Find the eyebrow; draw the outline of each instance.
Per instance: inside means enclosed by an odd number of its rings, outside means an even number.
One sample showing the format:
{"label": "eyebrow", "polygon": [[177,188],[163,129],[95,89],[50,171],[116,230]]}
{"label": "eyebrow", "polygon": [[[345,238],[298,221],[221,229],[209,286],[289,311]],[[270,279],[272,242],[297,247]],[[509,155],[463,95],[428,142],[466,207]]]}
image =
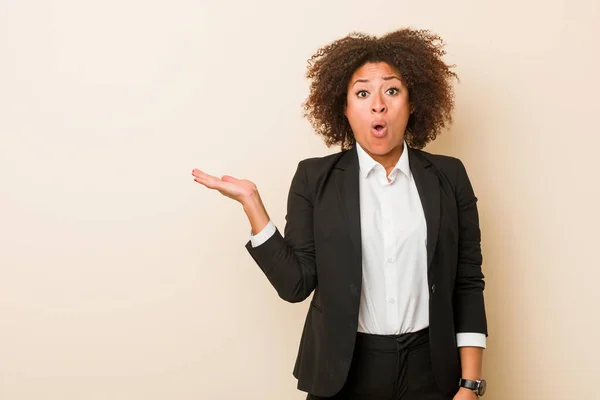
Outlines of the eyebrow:
{"label": "eyebrow", "polygon": [[[383,80],[387,81],[389,80],[396,79],[400,81],[402,80],[398,77],[394,75],[389,76],[383,77]],[[358,79],[353,83],[353,87],[356,83],[366,83],[370,81],[367,79]]]}

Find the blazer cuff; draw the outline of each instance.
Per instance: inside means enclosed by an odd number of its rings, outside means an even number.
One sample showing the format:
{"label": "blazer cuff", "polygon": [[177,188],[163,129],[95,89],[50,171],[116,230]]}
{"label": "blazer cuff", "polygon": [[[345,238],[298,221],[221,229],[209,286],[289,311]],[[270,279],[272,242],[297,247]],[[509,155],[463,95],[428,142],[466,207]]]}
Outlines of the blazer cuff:
{"label": "blazer cuff", "polygon": [[250,240],[252,247],[257,247],[264,243],[275,233],[276,227],[272,221],[270,220],[266,226],[258,233],[255,235],[251,235]]}
{"label": "blazer cuff", "polygon": [[482,333],[475,333],[468,332],[464,333],[457,333],[456,336],[457,343],[457,347],[475,347],[486,348],[486,335]]}

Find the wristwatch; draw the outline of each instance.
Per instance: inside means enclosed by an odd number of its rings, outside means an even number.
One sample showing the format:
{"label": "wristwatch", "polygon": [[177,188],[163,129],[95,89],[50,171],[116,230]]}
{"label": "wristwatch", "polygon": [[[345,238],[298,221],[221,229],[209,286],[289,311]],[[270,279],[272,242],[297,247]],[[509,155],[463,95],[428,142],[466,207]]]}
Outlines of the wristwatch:
{"label": "wristwatch", "polygon": [[459,386],[462,387],[469,389],[475,392],[478,396],[482,396],[485,394],[487,385],[486,381],[482,379],[483,380],[473,380],[463,379],[461,378],[459,382]]}

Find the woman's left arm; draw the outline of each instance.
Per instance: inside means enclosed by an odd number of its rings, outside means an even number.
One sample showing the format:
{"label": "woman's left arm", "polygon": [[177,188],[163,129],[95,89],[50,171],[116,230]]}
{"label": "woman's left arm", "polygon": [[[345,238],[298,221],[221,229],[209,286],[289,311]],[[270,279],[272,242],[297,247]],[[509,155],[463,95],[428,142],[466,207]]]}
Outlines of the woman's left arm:
{"label": "woman's left arm", "polygon": [[[457,275],[455,283],[453,300],[455,327],[457,333],[479,333],[487,335],[487,322],[483,295],[484,285],[484,276],[481,269],[482,262],[481,239],[477,206],[477,200],[463,163],[457,159],[457,174],[455,180],[455,193],[458,209],[459,241]],[[470,346],[459,347],[463,379],[478,380],[482,379],[483,348]],[[477,395],[469,389],[461,388],[457,394],[454,400],[467,400],[476,399]]]}

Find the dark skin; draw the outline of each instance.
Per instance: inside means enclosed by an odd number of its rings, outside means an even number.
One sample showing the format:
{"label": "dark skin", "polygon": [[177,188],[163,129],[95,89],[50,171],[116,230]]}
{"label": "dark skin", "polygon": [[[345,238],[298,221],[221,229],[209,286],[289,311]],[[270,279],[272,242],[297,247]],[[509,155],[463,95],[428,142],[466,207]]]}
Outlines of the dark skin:
{"label": "dark skin", "polygon": [[[356,71],[348,92],[348,106],[346,110],[350,123],[356,130],[356,139],[363,148],[390,173],[403,152],[404,129],[411,109],[406,90],[396,89],[403,86],[396,72],[387,63],[378,64],[368,64]],[[253,235],[259,232],[267,225],[270,219],[254,183],[248,180],[235,178],[227,175],[220,178],[209,175],[195,168],[192,173],[196,181],[208,188],[216,190],[225,196],[237,201],[242,205],[250,223]],[[481,379],[483,349],[475,347],[463,347],[459,348],[464,378],[474,380]],[[472,390],[461,388],[453,400],[474,400],[478,397]],[[381,134],[370,127],[373,119],[385,122],[385,131]]]}
{"label": "dark skin", "polygon": [[356,140],[354,130],[345,114],[348,90],[353,74],[365,64],[384,62],[401,74],[402,83],[408,92],[412,108],[405,129],[405,139],[410,147],[421,149],[429,142],[435,139],[442,130],[452,122],[451,114],[454,106],[454,96],[452,82],[458,76],[441,60],[444,54],[443,43],[440,37],[429,32],[419,30],[403,29],[387,34],[380,38],[354,33],[321,48],[310,58],[306,76],[311,82],[309,95],[304,105],[304,114],[312,124],[316,133],[321,136],[327,146],[339,145],[343,149],[350,149]]}
{"label": "dark skin", "polygon": [[[379,39],[364,35],[356,34],[348,36],[320,49],[310,60],[307,76],[312,81],[310,94],[304,106],[306,116],[313,125],[317,134],[322,136],[327,146],[340,145],[342,149],[349,149],[356,141],[375,160],[382,165],[389,175],[404,150],[404,139],[412,147],[421,148],[436,137],[444,126],[451,123],[451,112],[453,108],[453,93],[450,79],[457,77],[441,59],[444,54],[440,37],[427,32],[404,29],[389,34]],[[255,184],[247,179],[238,179],[228,175],[220,177],[212,176],[195,168],[192,172],[195,181],[240,203],[250,222],[252,234],[260,232],[270,220]],[[483,349],[476,347],[460,347],[459,351],[462,367],[462,377],[471,380],[481,380],[483,357]],[[453,400],[474,400],[479,398],[472,390],[460,388]]]}
{"label": "dark skin", "polygon": [[383,166],[388,175],[395,166],[403,151],[403,144],[407,122],[412,111],[407,89],[401,80],[400,73],[387,63],[380,62],[378,63],[367,63],[354,72],[348,86],[346,107],[344,112],[352,129],[355,139],[366,152],[376,161]]}

